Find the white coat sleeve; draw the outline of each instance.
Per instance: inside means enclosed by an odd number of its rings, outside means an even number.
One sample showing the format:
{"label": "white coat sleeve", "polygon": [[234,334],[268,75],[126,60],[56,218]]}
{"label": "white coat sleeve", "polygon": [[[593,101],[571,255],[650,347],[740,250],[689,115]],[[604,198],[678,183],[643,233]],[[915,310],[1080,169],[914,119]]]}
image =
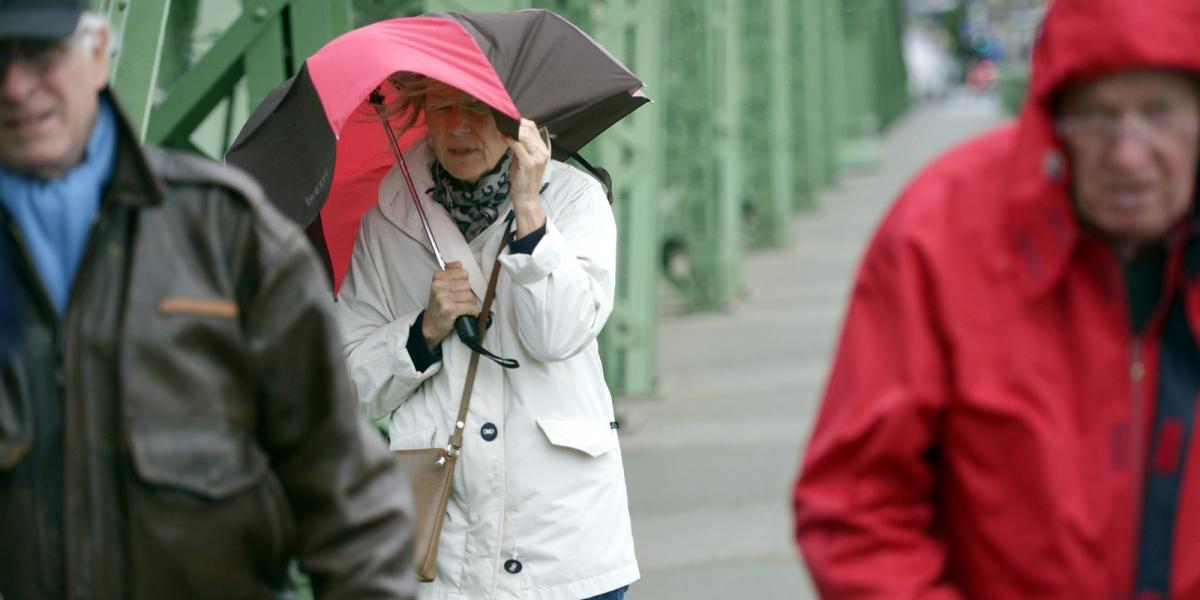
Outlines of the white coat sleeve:
{"label": "white coat sleeve", "polygon": [[361,411],[372,420],[388,416],[414,393],[424,381],[439,371],[442,363],[438,361],[424,371],[417,371],[406,347],[410,328],[424,307],[415,305],[398,306],[399,299],[390,297],[381,268],[384,264],[376,260],[372,252],[375,232],[366,217],[355,244],[350,267],[339,291],[336,314],[345,339],[344,349],[352,381],[355,385]]}
{"label": "white coat sleeve", "polygon": [[616,246],[616,227],[611,208],[600,185],[590,178],[584,178],[587,183],[571,191],[571,196],[553,218],[548,215],[545,234],[531,254],[513,254],[506,251],[499,259],[512,280],[512,303],[516,317],[518,338],[531,357],[544,362],[562,361],[573,356],[595,340],[612,311],[615,288]]}

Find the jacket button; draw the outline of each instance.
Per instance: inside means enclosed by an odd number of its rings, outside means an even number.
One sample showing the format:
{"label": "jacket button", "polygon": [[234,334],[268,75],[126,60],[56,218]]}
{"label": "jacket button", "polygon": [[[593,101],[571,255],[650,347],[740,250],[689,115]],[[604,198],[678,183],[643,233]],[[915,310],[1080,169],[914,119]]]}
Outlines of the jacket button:
{"label": "jacket button", "polygon": [[489,422],[484,424],[481,429],[481,435],[484,440],[490,442],[496,439],[498,435],[498,430],[495,424]]}
{"label": "jacket button", "polygon": [[522,563],[517,560],[513,559],[508,559],[504,564],[504,568],[508,573],[513,574],[517,574],[521,572],[522,568]]}

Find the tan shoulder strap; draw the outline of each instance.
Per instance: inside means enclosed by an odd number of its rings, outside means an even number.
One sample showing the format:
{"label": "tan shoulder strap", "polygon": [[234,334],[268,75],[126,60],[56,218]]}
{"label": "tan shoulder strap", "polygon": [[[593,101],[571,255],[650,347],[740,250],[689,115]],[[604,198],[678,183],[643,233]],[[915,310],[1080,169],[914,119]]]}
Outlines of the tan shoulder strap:
{"label": "tan shoulder strap", "polygon": [[[447,450],[452,456],[457,456],[461,449],[463,441],[463,433],[480,357],[479,353],[473,351],[471,355],[457,417]],[[500,269],[500,256],[506,247],[512,228],[512,221],[510,220],[503,235],[491,272],[480,314],[480,341],[490,326],[489,313],[494,298]]]}

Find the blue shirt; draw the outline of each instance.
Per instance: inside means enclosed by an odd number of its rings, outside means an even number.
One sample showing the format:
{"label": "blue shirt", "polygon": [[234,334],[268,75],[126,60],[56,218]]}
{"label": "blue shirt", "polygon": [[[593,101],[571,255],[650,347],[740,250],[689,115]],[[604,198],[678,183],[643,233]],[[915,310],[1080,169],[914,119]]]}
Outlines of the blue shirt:
{"label": "blue shirt", "polygon": [[41,278],[44,288],[60,316],[65,313],[71,289],[92,224],[99,210],[102,195],[111,178],[116,156],[116,118],[113,108],[106,99],[101,98],[97,118],[87,144],[82,161],[59,179],[48,181],[11,171],[0,165],[0,205],[20,229],[27,249]]}

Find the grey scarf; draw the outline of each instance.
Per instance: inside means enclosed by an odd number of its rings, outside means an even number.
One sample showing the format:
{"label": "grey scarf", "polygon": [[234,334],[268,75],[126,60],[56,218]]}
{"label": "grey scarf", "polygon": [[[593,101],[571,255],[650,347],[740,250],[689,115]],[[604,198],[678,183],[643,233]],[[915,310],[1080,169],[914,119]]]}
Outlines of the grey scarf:
{"label": "grey scarf", "polygon": [[467,182],[454,178],[436,159],[430,168],[434,186],[426,192],[431,192],[434,200],[444,207],[455,222],[465,239],[469,242],[496,220],[500,207],[508,197],[510,191],[509,168],[511,161],[511,151],[508,151],[496,167],[483,175],[474,183]]}

